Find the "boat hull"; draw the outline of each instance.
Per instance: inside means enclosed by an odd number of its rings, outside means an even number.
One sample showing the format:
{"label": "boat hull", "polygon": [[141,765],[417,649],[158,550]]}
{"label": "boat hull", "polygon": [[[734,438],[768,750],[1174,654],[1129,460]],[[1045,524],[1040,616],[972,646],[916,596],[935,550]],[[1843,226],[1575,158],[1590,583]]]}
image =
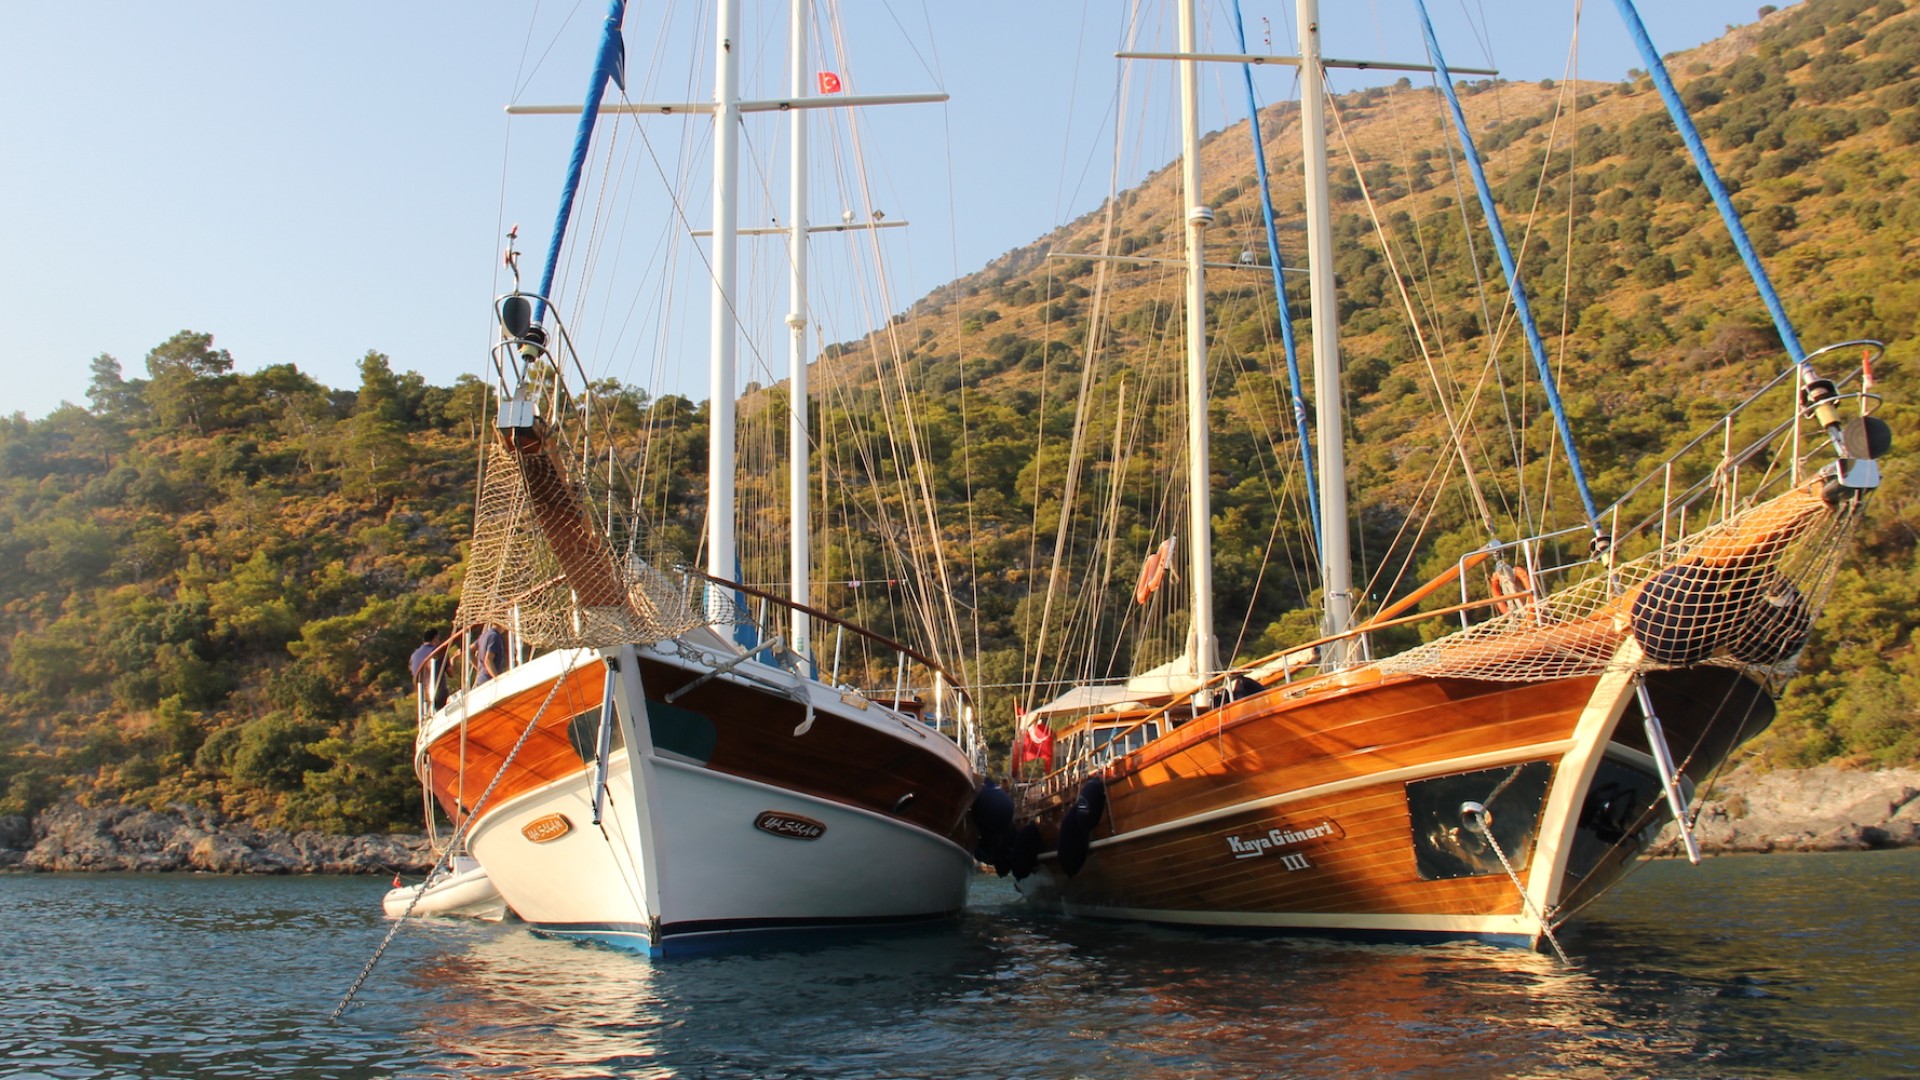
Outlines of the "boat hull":
{"label": "boat hull", "polygon": [[[1652,768],[1629,678],[1591,677],[1527,684],[1359,675],[1293,691],[1283,687],[1208,712],[1109,766],[1099,785],[1026,796],[1024,819],[1037,827],[1044,856],[1019,888],[1032,902],[1067,914],[1185,924],[1421,940],[1466,938],[1532,946],[1558,914],[1582,905],[1622,875],[1669,816]],[[1649,675],[1649,688],[1685,774],[1701,780],[1771,719],[1771,700],[1746,678],[1723,668]],[[1083,865],[1070,874],[1061,855],[1062,824],[1072,804],[1105,794],[1106,805],[1089,837]],[[1469,802],[1485,806],[1491,821],[1487,836],[1460,816]],[[1592,801],[1605,784],[1610,803]]]}
{"label": "boat hull", "polygon": [[417,885],[394,887],[383,897],[383,910],[388,917],[462,917],[501,922],[508,913],[508,906],[477,859],[463,858],[456,861],[451,872]]}
{"label": "boat hull", "polygon": [[[630,806],[613,806],[603,816],[604,833],[591,825],[591,774],[583,774],[525,794],[476,823],[471,844],[514,890],[516,912],[534,931],[660,955],[709,949],[747,936],[762,940],[815,930],[919,923],[954,918],[964,906],[972,859],[956,843],[869,811],[670,761],[655,761],[649,796],[670,808],[671,823],[645,831]],[[768,813],[819,826],[819,835],[810,841],[754,827]],[[549,842],[529,843],[526,829],[557,814],[582,825]],[[609,787],[630,788],[632,769],[621,754],[610,769]],[[656,904],[649,903],[649,869],[656,879]]]}
{"label": "boat hull", "polygon": [[595,744],[607,671],[594,653],[550,654],[507,673],[508,685],[453,706],[466,714],[439,722],[422,741],[422,776],[451,813],[475,804],[468,842],[518,916],[535,931],[662,955],[813,930],[935,921],[958,915],[974,868],[965,820],[975,790],[971,768],[953,743],[911,718],[770,668],[742,668],[672,696],[711,672],[674,654],[649,650],[637,666],[647,705],[609,755],[604,806],[594,822]]}

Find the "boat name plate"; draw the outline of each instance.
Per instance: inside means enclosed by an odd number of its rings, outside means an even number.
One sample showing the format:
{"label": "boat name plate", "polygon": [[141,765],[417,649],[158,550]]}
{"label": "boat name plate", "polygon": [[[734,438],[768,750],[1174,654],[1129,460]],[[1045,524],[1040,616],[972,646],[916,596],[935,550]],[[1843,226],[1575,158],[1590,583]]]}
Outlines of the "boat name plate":
{"label": "boat name plate", "polygon": [[573,828],[571,821],[564,815],[559,813],[551,813],[535,819],[522,826],[521,831],[528,840],[535,843],[546,843],[560,838],[571,832]]}
{"label": "boat name plate", "polygon": [[826,832],[826,824],[798,814],[768,810],[761,812],[754,821],[754,827],[764,832],[783,838],[808,841],[815,840]]}
{"label": "boat name plate", "polygon": [[1308,869],[1312,864],[1300,853],[1286,853],[1282,850],[1313,841],[1344,838],[1344,830],[1332,819],[1323,819],[1317,823],[1298,827],[1282,823],[1262,833],[1250,835],[1231,834],[1224,837],[1229,852],[1234,860],[1253,858],[1270,854],[1278,855],[1283,865],[1289,870]]}

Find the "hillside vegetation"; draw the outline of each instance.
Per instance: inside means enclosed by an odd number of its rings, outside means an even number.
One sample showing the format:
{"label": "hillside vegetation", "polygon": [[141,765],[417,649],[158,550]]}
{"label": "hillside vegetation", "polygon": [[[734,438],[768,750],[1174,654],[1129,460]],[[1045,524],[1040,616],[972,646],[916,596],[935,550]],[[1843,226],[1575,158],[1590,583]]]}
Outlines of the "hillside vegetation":
{"label": "hillside vegetation", "polygon": [[[184,331],[153,348],[138,379],[111,357],[95,357],[87,406],[0,421],[0,813],[31,813],[60,797],[204,805],[267,824],[362,831],[411,824],[420,804],[408,766],[414,719],[404,661],[425,630],[448,625],[456,604],[487,392],[476,379],[439,388],[369,352],[356,390],[330,390],[285,364],[240,374],[209,333]],[[1912,395],[1920,288],[1908,251],[1920,238],[1920,16],[1899,0],[1808,0],[1670,61],[1808,347],[1864,336],[1890,342],[1879,373],[1897,443],[1856,553],[1847,565],[1761,758],[1772,765],[1920,760],[1920,576]],[[1463,83],[1475,130],[1544,319],[1569,329],[1561,379],[1597,496],[1610,499],[1658,455],[1781,368],[1780,347],[1649,84],[1639,79],[1613,85]],[[997,733],[1004,739],[1031,619],[1062,496],[1054,441],[1072,428],[1084,357],[1098,355],[1113,377],[1145,378],[1178,325],[1178,285],[1166,272],[1046,256],[1055,251],[1174,256],[1181,236],[1177,170],[1164,170],[1106,206],[922,299],[887,331],[907,348],[926,403],[917,413],[961,595],[978,617],[978,651],[965,659]],[[1469,225],[1430,91],[1406,84],[1343,95],[1337,107],[1353,159],[1335,175],[1341,321],[1361,564],[1385,549],[1410,513],[1437,422],[1415,342],[1398,324],[1398,288],[1363,202],[1370,197],[1395,251],[1421,252],[1435,337],[1471,357],[1489,334],[1469,284],[1499,279],[1490,249],[1468,244]],[[1308,544],[1275,492],[1288,453],[1224,434],[1214,449],[1220,611],[1254,613],[1233,642],[1242,656],[1273,648],[1312,620]],[[704,501],[705,406],[608,385],[626,416],[655,435],[644,496],[656,529],[691,551]],[[1222,417],[1274,396],[1279,373],[1277,316],[1233,275],[1219,275],[1209,293]],[[1257,188],[1244,124],[1210,136],[1205,151],[1222,261],[1257,249]],[[873,342],[829,348],[818,377],[820,427],[855,427],[875,410],[859,364]],[[1282,104],[1261,116],[1280,218],[1298,220],[1297,110]],[[1420,558],[1442,563],[1483,538],[1457,498],[1445,501]],[[872,575],[871,538],[827,532],[819,558],[828,577]],[[778,386],[745,398],[743,415],[780,408]],[[742,477],[743,498],[785,483],[769,473]],[[1313,331],[1303,296],[1291,298],[1302,341]],[[1136,555],[1155,539],[1145,520],[1128,533]],[[856,598],[830,589],[826,605],[851,612]]]}

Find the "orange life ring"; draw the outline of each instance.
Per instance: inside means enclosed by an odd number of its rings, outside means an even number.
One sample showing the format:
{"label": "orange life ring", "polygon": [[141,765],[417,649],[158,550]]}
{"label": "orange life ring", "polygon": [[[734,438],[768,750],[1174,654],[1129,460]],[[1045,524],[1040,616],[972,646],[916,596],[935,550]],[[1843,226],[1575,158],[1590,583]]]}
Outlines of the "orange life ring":
{"label": "orange life ring", "polygon": [[1148,555],[1143,564],[1142,571],[1134,593],[1135,604],[1143,605],[1147,603],[1152,593],[1163,584],[1172,558],[1175,538],[1170,537]]}
{"label": "orange life ring", "polygon": [[1502,614],[1511,614],[1523,611],[1531,606],[1533,586],[1530,576],[1523,566],[1499,568],[1495,573],[1495,583],[1507,597],[1496,602],[1495,607]]}

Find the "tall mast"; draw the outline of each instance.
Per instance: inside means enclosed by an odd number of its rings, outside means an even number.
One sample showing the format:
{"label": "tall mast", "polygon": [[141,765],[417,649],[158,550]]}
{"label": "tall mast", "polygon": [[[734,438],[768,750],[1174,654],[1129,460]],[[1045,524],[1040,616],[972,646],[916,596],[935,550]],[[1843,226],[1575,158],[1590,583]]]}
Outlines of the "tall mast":
{"label": "tall mast", "polygon": [[[714,175],[709,448],[708,549],[707,572],[711,577],[732,581],[737,575],[734,528],[735,399],[734,394],[736,343],[734,302],[738,243],[737,222],[737,167],[739,128],[739,77],[735,54],[740,20],[735,0],[718,0],[714,121]],[[709,616],[718,612],[710,606]]]}
{"label": "tall mast", "polygon": [[[1186,320],[1189,481],[1189,543],[1192,602],[1193,663],[1196,674],[1204,678],[1217,668],[1211,581],[1211,531],[1204,262],[1204,235],[1214,216],[1202,199],[1198,130],[1198,65],[1194,59],[1180,60],[1182,127],[1183,198],[1187,207],[1186,236],[1187,275]],[[1190,56],[1196,52],[1195,12],[1192,0],[1182,4],[1179,19],[1180,51]]]}
{"label": "tall mast", "polygon": [[[790,311],[785,321],[790,329],[790,410],[788,463],[790,484],[790,597],[796,606],[791,614],[790,647],[805,663],[811,663],[811,618],[801,609],[811,604],[810,591],[809,443],[808,334],[807,270],[808,266],[807,108],[791,109],[790,212]],[[793,0],[790,15],[790,92],[795,99],[807,96],[807,0]]]}
{"label": "tall mast", "polygon": [[[1298,32],[1302,48],[1300,82],[1307,238],[1322,517],[1320,530],[1323,591],[1323,634],[1341,634],[1351,627],[1353,609],[1344,454],[1344,431],[1331,236],[1323,83],[1317,0],[1297,0]],[[1351,658],[1351,641],[1340,641],[1323,648],[1322,667],[1343,667]]]}

